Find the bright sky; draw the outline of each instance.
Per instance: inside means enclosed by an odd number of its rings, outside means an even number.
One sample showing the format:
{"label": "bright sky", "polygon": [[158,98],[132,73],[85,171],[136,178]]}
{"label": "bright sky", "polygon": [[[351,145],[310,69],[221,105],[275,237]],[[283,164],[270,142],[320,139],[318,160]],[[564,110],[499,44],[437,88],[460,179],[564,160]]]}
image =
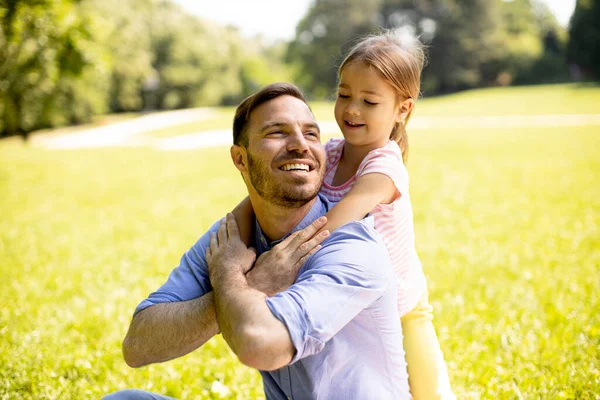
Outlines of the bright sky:
{"label": "bright sky", "polygon": [[[313,0],[295,0],[291,1],[275,0],[213,0],[209,2],[194,0],[173,0],[191,12],[204,18],[226,25],[237,26],[244,35],[249,36],[260,34],[269,39],[292,39],[295,34],[295,28],[300,19],[304,16],[309,6]],[[574,9],[576,0],[541,0],[547,3],[549,7],[555,14],[558,20],[562,25],[566,26]]]}

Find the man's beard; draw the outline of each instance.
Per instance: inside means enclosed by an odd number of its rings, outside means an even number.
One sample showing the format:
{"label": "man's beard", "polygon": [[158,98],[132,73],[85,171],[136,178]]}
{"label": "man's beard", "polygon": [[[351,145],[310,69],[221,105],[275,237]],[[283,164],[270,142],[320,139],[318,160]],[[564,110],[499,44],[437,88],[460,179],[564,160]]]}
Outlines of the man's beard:
{"label": "man's beard", "polygon": [[[271,175],[266,165],[257,160],[248,152],[248,170],[250,182],[260,197],[272,204],[280,207],[293,209],[303,206],[311,200],[315,198],[319,191],[323,176],[321,171],[320,178],[314,188],[306,191],[304,182],[299,181],[297,187],[293,183],[279,184]],[[300,153],[288,153],[286,158],[292,160],[306,159],[308,158]],[[321,165],[313,158],[310,159],[316,163],[318,170],[322,171]]]}

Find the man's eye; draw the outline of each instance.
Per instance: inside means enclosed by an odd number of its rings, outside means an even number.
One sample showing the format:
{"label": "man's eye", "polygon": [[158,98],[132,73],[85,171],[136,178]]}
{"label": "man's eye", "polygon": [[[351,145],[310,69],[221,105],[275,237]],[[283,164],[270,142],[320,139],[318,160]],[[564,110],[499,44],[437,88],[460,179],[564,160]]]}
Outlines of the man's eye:
{"label": "man's eye", "polygon": [[313,137],[319,137],[319,134],[317,132],[311,131],[309,131],[305,133],[305,135]]}
{"label": "man's eye", "polygon": [[281,131],[275,131],[267,133],[268,136],[276,136],[283,135],[283,132]]}
{"label": "man's eye", "polygon": [[372,105],[371,106],[379,104],[377,103],[366,100],[363,101],[368,105]]}

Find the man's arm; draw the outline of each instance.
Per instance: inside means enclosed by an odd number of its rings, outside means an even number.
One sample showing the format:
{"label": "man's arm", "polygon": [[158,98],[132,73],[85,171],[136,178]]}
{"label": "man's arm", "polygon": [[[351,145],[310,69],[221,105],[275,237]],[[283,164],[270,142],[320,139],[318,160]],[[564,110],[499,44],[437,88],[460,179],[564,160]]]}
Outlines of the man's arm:
{"label": "man's arm", "polygon": [[213,293],[211,292],[199,298],[181,302],[158,303],[135,314],[123,343],[123,353],[126,363],[131,367],[137,368],[148,364],[167,361],[185,355],[199,347],[219,332],[215,314]]}
{"label": "man's arm", "polygon": [[267,296],[249,285],[245,274],[249,271],[253,264],[256,256],[254,252],[246,247],[239,237],[239,233],[233,215],[229,214],[219,227],[218,234],[211,237],[211,246],[206,255],[209,267],[211,283],[215,294],[216,317],[224,338],[242,363],[260,370],[273,370],[288,364],[294,356],[295,350],[286,326],[272,314],[265,301]]}
{"label": "man's arm", "polygon": [[166,282],[146,299],[138,305],[122,347],[124,358],[130,367],[140,367],[148,364],[166,361],[187,354],[202,345],[218,332],[214,308],[214,297],[210,283],[204,254],[209,245],[211,232],[217,231],[218,221],[183,255],[178,266],[172,270]]}
{"label": "man's arm", "polygon": [[278,369],[288,364],[296,353],[286,326],[272,314],[265,301],[267,295],[249,286],[244,274],[237,271],[228,273],[214,282],[216,315],[223,337],[242,363],[248,366],[265,371]]}

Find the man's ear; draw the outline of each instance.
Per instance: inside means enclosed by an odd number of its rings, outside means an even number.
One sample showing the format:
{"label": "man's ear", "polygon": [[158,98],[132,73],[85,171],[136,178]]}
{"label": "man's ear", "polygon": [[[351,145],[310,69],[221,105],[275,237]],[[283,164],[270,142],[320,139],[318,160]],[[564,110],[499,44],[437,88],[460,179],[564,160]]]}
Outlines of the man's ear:
{"label": "man's ear", "polygon": [[414,106],[414,101],[412,98],[408,98],[401,103],[399,104],[398,111],[396,118],[396,122],[401,122],[405,121],[407,117],[412,110]]}
{"label": "man's ear", "polygon": [[244,147],[237,145],[231,145],[230,152],[231,158],[236,168],[241,172],[247,171],[247,163],[246,150]]}

